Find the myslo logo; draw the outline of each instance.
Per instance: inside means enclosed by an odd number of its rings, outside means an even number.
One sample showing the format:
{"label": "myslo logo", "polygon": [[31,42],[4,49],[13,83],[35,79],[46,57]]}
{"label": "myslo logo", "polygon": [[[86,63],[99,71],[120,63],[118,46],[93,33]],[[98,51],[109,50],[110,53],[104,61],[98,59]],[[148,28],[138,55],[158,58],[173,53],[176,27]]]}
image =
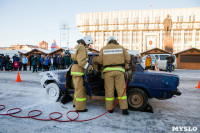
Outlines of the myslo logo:
{"label": "myslo logo", "polygon": [[191,131],[195,132],[199,129],[195,126],[194,127],[188,126],[172,126],[172,131],[179,131],[177,132],[184,131],[182,132]]}

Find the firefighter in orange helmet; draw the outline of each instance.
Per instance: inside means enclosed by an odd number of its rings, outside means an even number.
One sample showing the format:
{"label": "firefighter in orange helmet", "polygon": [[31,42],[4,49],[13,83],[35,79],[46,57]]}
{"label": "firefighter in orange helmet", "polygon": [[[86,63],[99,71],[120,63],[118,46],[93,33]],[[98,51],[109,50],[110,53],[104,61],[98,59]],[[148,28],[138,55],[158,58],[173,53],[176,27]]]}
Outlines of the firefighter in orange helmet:
{"label": "firefighter in orange helmet", "polygon": [[[121,110],[122,108],[122,114],[127,115],[129,114],[128,109],[127,97],[126,92],[124,93],[125,87],[125,79],[124,77],[125,69],[128,69],[130,60],[130,56],[129,54],[124,47],[119,45],[115,37],[114,36],[110,36],[107,41],[108,42],[106,46],[105,46],[100,50],[99,59],[99,63],[103,65],[104,69],[103,71],[104,75],[105,94],[106,108],[111,113],[113,113],[113,110],[111,110],[114,104],[114,88],[116,87],[117,92],[118,96],[118,99],[122,98],[121,99],[119,103],[120,107]],[[123,92],[124,94],[122,97]]]}

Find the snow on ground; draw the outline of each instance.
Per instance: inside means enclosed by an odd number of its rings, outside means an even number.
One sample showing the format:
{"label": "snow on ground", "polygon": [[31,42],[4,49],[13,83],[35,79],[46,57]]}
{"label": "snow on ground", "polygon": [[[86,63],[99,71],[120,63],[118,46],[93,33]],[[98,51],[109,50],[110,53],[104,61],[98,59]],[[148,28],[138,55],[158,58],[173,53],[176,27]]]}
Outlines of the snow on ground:
{"label": "snow on ground", "polygon": [[[200,89],[194,88],[197,86],[200,79],[200,70],[177,70],[172,73],[180,75],[180,83],[179,88],[183,95],[167,100],[163,100],[151,99],[150,102],[154,109],[154,114],[143,112],[139,112],[129,111],[130,115],[128,116],[123,116],[118,106],[115,109],[113,114],[107,114],[95,120],[90,121],[86,122],[73,122],[63,123],[52,121],[39,121],[28,118],[29,119],[23,119],[15,118],[8,116],[4,116],[0,115],[0,133],[13,133],[17,132],[22,133],[30,133],[35,132],[44,133],[42,132],[49,133],[49,132],[60,133],[64,132],[71,133],[80,133],[84,132],[91,133],[113,132],[117,133],[132,132],[152,132],[152,133],[156,132],[165,133],[172,132],[172,126],[188,126],[192,127],[196,126],[198,128],[197,132],[200,132]],[[6,109],[0,112],[1,114],[6,112],[9,109],[18,107],[23,109],[23,111],[17,115],[23,116],[27,116],[27,113],[31,110],[38,109],[43,111],[43,115],[37,118],[44,118],[48,119],[48,115],[52,112],[60,112],[64,115],[60,120],[67,120],[66,116],[66,112],[73,109],[71,101],[68,105],[68,109],[62,108],[59,103],[49,102],[47,100],[44,96],[44,88],[40,85],[39,78],[39,73],[31,73],[30,71],[24,72],[20,72],[20,75],[23,81],[19,83],[15,82],[17,74],[17,72],[7,72],[3,71],[5,72],[0,72],[0,104],[6,105]],[[90,111],[86,113],[80,113],[79,120],[84,119],[92,118],[104,113],[105,111],[104,97],[93,97],[92,100],[87,100],[87,107]],[[76,114],[69,114],[72,118],[76,116]]]}

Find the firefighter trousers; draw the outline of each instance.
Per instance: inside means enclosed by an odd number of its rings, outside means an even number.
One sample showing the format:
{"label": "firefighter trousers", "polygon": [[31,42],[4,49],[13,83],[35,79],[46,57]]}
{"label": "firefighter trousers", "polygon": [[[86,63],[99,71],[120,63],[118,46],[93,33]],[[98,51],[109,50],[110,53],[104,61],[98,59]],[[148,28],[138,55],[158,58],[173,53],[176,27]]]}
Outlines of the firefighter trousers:
{"label": "firefighter trousers", "polygon": [[75,109],[78,110],[85,110],[86,108],[86,89],[83,84],[83,77],[81,76],[73,76],[73,82],[75,91],[74,96],[73,104],[75,105]]}
{"label": "firefighter trousers", "polygon": [[[127,99],[126,91],[125,93],[124,92],[125,88],[125,82],[124,73],[121,71],[107,71],[109,72],[105,72],[104,75],[105,91],[105,97],[106,105],[106,109],[109,110],[113,107],[115,98],[114,95],[114,89],[116,88],[117,93],[118,95],[118,99],[122,99],[120,100],[119,105],[120,105],[120,109],[126,109],[128,108]],[[122,96],[122,94],[124,93],[124,95]],[[122,98],[121,97],[121,95],[122,97]]]}

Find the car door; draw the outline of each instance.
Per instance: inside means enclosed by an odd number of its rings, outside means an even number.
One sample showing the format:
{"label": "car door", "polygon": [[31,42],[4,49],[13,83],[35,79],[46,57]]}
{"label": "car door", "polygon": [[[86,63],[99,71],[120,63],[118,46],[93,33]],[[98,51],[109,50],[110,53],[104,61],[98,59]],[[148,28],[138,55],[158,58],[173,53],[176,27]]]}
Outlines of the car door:
{"label": "car door", "polygon": [[170,56],[168,55],[163,55],[165,54],[161,55],[160,56],[159,67],[160,65],[159,69],[165,70],[166,68],[166,64],[167,62],[166,57]]}

